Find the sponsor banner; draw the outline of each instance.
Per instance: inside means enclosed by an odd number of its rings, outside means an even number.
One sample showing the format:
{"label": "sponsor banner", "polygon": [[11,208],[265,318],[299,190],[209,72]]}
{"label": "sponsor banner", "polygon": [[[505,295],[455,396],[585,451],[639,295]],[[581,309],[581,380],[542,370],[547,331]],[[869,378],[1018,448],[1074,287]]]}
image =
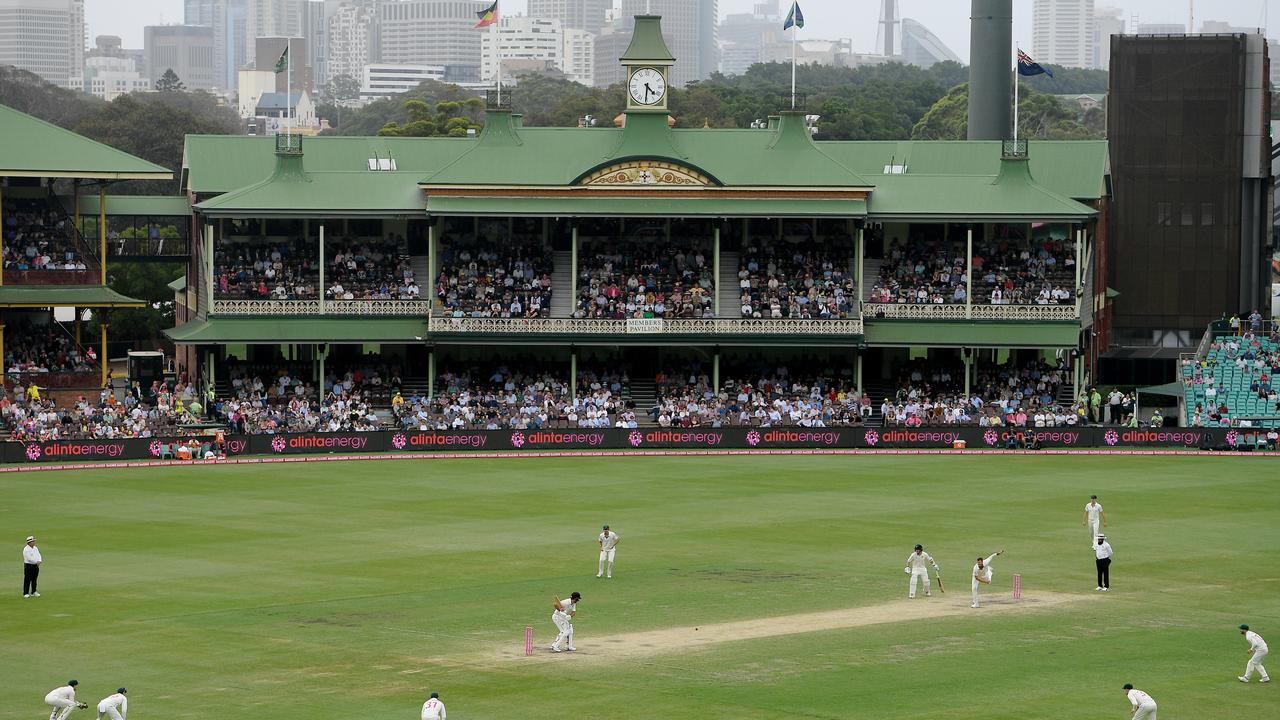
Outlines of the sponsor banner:
{"label": "sponsor banner", "polygon": [[[1012,439],[1019,448],[1029,433],[1045,448],[1221,448],[1254,443],[1259,431],[1215,428],[1131,428],[1101,427],[1024,429],[965,427],[870,428],[819,428],[781,427],[777,428],[679,428],[420,431],[226,436],[227,453],[265,455],[436,451],[698,449],[725,449],[952,448],[961,440],[968,449],[1004,449]],[[0,460],[7,463],[130,460],[159,458],[164,448],[182,440],[178,438],[33,442],[11,442],[0,445]]]}
{"label": "sponsor banner", "polygon": [[627,318],[625,326],[627,334],[647,334],[662,333],[664,329],[664,320],[661,318]]}

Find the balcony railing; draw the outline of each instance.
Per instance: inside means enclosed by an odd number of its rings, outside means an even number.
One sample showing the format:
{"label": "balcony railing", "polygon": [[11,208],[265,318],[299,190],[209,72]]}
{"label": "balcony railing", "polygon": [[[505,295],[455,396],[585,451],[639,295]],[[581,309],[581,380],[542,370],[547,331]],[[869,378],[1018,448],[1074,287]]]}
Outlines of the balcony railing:
{"label": "balcony railing", "polygon": [[1059,305],[1006,305],[920,304],[892,303],[863,303],[863,317],[871,319],[953,320],[1068,321],[1079,320],[1079,312],[1077,304]]}
{"label": "balcony railing", "polygon": [[830,337],[857,335],[863,334],[863,322],[856,319],[834,320],[744,319],[587,319],[565,318],[530,319],[432,317],[429,323],[429,333],[513,334],[646,335],[693,335],[697,336],[738,335],[790,336],[807,335]]}
{"label": "balcony railing", "polygon": [[291,316],[314,315],[377,316],[426,316],[430,305],[424,300],[353,300],[325,301],[322,305],[320,300],[214,300],[213,315],[278,315]]}

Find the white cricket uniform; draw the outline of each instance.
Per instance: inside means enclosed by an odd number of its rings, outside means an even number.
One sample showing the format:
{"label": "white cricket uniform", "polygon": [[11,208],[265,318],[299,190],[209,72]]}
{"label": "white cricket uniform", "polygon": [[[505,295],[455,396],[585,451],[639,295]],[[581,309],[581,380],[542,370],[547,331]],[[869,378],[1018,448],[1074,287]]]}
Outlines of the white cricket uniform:
{"label": "white cricket uniform", "polygon": [[972,570],[973,579],[971,584],[972,596],[972,607],[979,607],[979,596],[978,591],[980,584],[978,577],[981,577],[989,582],[993,576],[993,571],[992,564],[997,555],[994,554],[984,559],[982,568],[976,562]]}
{"label": "white cricket uniform", "polygon": [[50,720],[64,720],[77,705],[74,688],[67,684],[51,691],[45,696],[45,703],[55,708],[50,715]]}
{"label": "white cricket uniform", "polygon": [[552,645],[553,649],[560,649],[562,642],[567,642],[567,648],[574,649],[574,630],[570,613],[576,611],[576,604],[569,598],[565,598],[560,601],[562,610],[553,610],[552,620],[560,632]]}
{"label": "white cricket uniform", "polygon": [[1093,540],[1100,534],[1100,522],[1103,509],[1102,504],[1091,501],[1085,505],[1084,511],[1087,515],[1087,524],[1090,535],[1090,539]]}
{"label": "white cricket uniform", "polygon": [[1157,720],[1157,706],[1154,700],[1146,693],[1137,689],[1130,689],[1127,695],[1134,709],[1133,720]]}
{"label": "white cricket uniform", "polygon": [[909,587],[909,598],[915,598],[918,580],[922,579],[925,593],[929,596],[931,589],[927,566],[932,565],[936,572],[939,569],[937,563],[928,553],[922,552],[917,554],[914,550],[908,557],[906,565],[911,572],[911,577]]}
{"label": "white cricket uniform", "polygon": [[423,704],[421,715],[421,720],[446,720],[446,710],[444,704],[437,698],[430,698]]}
{"label": "white cricket uniform", "polygon": [[609,563],[607,577],[611,577],[616,550],[615,550],[619,537],[616,532],[611,531],[600,533],[598,539],[601,549],[599,557],[599,562],[598,577],[606,572],[605,562]]}
{"label": "white cricket uniform", "polygon": [[1262,662],[1269,652],[1267,644],[1260,635],[1252,631],[1246,631],[1244,636],[1253,650],[1249,660],[1243,677],[1247,680],[1251,679],[1256,669],[1260,674],[1262,680],[1269,681],[1269,676]]}
{"label": "white cricket uniform", "polygon": [[124,720],[127,716],[127,697],[119,692],[111,695],[99,702],[97,707],[98,713],[98,720],[103,720],[104,717],[110,720]]}

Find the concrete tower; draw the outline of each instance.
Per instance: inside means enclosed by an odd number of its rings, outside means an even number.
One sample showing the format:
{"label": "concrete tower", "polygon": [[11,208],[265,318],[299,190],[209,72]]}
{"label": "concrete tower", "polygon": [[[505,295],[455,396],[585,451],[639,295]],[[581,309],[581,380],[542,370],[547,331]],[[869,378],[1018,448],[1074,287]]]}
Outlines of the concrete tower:
{"label": "concrete tower", "polygon": [[1012,71],[1012,0],[972,0],[971,23],[971,49],[968,118],[968,140],[1003,140],[1011,137]]}

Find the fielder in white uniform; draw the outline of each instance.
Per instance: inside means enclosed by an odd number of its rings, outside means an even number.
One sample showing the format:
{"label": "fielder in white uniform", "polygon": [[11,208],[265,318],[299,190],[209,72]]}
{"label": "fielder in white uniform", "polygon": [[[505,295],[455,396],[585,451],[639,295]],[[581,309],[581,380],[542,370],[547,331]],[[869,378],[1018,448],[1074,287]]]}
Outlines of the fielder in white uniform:
{"label": "fielder in white uniform", "polygon": [[1260,682],[1266,683],[1270,682],[1270,678],[1262,662],[1269,652],[1267,644],[1259,634],[1250,630],[1248,624],[1243,624],[1238,627],[1250,646],[1248,652],[1250,656],[1243,676],[1238,676],[1239,681],[1246,683],[1250,681],[1256,669],[1261,676]]}
{"label": "fielder in white uniform", "polygon": [[572,592],[568,600],[562,600],[557,596],[553,605],[554,609],[552,620],[560,632],[550,648],[553,652],[562,652],[561,643],[567,641],[566,650],[571,651],[576,651],[574,644],[574,630],[571,619],[576,615],[576,605],[582,600],[579,592]]}
{"label": "fielder in white uniform", "polygon": [[[609,525],[604,525],[603,530],[598,537],[598,543],[600,548],[599,561],[599,566],[597,578],[604,577],[611,578],[615,555],[615,549],[619,539],[618,534],[611,531]],[[606,561],[607,563],[607,575],[605,575],[606,569]]]}
{"label": "fielder in white uniform", "polygon": [[1084,524],[1089,530],[1091,541],[1101,534],[1100,527],[1107,527],[1105,513],[1100,503],[1098,503],[1096,495],[1091,495],[1090,501],[1084,508]]}
{"label": "fielder in white uniform", "polygon": [[1134,688],[1132,684],[1126,683],[1123,687],[1132,706],[1132,720],[1157,720],[1157,706],[1154,700],[1145,692]]}
{"label": "fielder in white uniform", "polygon": [[54,708],[50,715],[50,720],[64,720],[70,715],[71,711],[77,708],[88,708],[87,703],[77,702],[75,698],[75,688],[78,684],[77,680],[72,679],[68,683],[49,692],[45,698],[45,703]]}
{"label": "fielder in white uniform", "polygon": [[979,557],[973,568],[972,574],[973,578],[971,586],[972,594],[972,602],[971,607],[976,608],[980,607],[978,590],[980,584],[991,584],[993,573],[993,569],[992,565],[996,557],[1002,554],[1004,551],[1003,549],[985,558]]}
{"label": "fielder in white uniform", "polygon": [[98,720],[103,720],[103,718],[109,718],[109,720],[125,720],[127,716],[127,707],[128,705],[126,696],[127,692],[126,688],[121,687],[115,693],[100,701],[97,706],[98,714]]}
{"label": "fielder in white uniform", "polygon": [[432,692],[430,698],[423,704],[421,715],[421,720],[446,720],[446,710],[444,704],[440,701],[438,692]]}
{"label": "fielder in white uniform", "polygon": [[913,552],[908,557],[905,570],[911,574],[909,586],[909,598],[915,598],[918,580],[922,579],[925,595],[931,597],[931,588],[927,565],[931,564],[936,573],[940,571],[936,561],[928,554],[923,551],[922,545],[916,544]]}

